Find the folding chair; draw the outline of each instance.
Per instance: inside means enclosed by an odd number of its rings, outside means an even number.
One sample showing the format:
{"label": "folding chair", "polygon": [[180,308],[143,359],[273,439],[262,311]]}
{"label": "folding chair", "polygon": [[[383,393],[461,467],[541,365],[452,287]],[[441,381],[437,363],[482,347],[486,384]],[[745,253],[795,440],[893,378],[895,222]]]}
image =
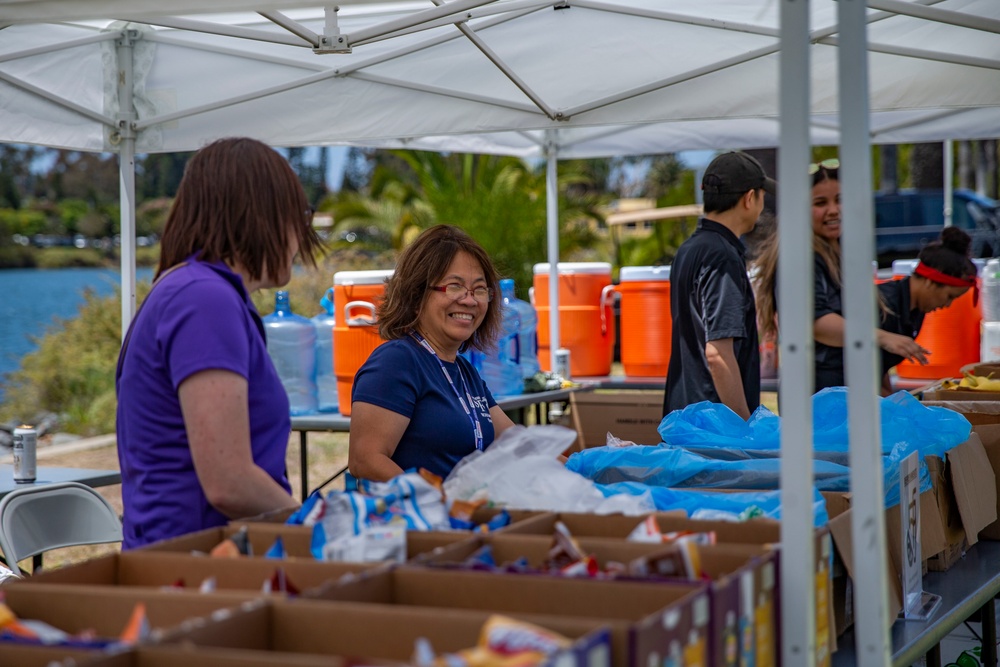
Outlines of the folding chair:
{"label": "folding chair", "polygon": [[9,567],[20,575],[18,561],[39,555],[48,550],[71,546],[117,542],[123,539],[121,522],[110,504],[94,489],[74,481],[27,487],[9,493],[0,500],[0,549]]}

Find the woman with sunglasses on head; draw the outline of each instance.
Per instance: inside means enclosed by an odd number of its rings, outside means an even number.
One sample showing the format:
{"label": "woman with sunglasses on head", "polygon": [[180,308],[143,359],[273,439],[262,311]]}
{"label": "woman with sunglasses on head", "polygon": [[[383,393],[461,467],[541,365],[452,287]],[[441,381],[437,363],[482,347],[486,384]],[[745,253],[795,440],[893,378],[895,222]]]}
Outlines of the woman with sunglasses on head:
{"label": "woman with sunglasses on head", "polygon": [[[898,280],[885,282],[879,286],[879,294],[884,307],[881,313],[880,330],[914,339],[919,333],[926,314],[949,306],[971,288],[974,290],[974,302],[978,297],[977,277],[978,271],[969,254],[972,240],[966,232],[953,226],[942,229],[940,237],[923,248],[918,255],[918,263],[911,276]],[[891,391],[888,371],[906,358],[902,355],[883,349],[881,354],[883,395],[888,395]]]}
{"label": "woman with sunglasses on head", "polygon": [[355,477],[383,482],[409,469],[424,468],[444,478],[461,459],[473,452],[487,448],[501,432],[514,425],[498,405],[476,369],[460,353],[473,346],[483,351],[494,347],[502,325],[498,275],[485,250],[465,232],[453,226],[438,225],[425,231],[400,254],[393,276],[387,280],[385,298],[377,307],[380,336],[387,341],[376,349],[354,377],[348,469]]}
{"label": "woman with sunglasses on head", "polygon": [[[844,322],[842,310],[840,261],[841,209],[840,203],[839,160],[829,159],[808,166],[812,184],[811,190],[814,267],[814,392],[827,387],[846,385],[843,356]],[[776,234],[762,249],[757,258],[758,273],[755,282],[760,337],[764,339],[776,333],[778,320],[776,297],[778,246]],[[883,351],[925,364],[927,351],[915,343],[912,337],[880,329],[877,332],[877,341]]]}
{"label": "woman with sunglasses on head", "polygon": [[123,548],[128,549],[268,511],[296,507],[286,475],[286,450],[291,428],[287,396],[267,351],[264,327],[249,295],[257,289],[287,285],[296,253],[311,266],[321,242],[312,227],[304,190],[287,161],[271,148],[251,138],[217,140],[198,151],[187,164],[162,236],[160,262],[152,289],[133,320],[120,352],[117,379],[117,441],[124,507]]}

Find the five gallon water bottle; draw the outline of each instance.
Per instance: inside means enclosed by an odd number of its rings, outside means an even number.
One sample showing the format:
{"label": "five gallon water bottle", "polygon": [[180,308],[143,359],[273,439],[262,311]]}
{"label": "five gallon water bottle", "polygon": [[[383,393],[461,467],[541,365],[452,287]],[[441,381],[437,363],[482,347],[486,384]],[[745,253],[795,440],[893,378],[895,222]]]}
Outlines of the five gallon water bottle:
{"label": "five gallon water bottle", "polygon": [[308,319],[295,314],[291,311],[287,291],[281,290],[276,293],[274,312],[262,318],[267,334],[267,349],[288,396],[292,415],[308,414],[317,411],[316,366],[316,332],[313,323]]}
{"label": "five gallon water bottle", "polygon": [[316,356],[316,379],[318,406],[319,412],[339,412],[339,407],[337,385],[337,380],[333,367],[333,332],[336,322],[333,298],[333,289],[329,288],[319,304],[325,310],[311,319],[315,328],[316,338],[315,350]]}
{"label": "five gallon water bottle", "polygon": [[503,318],[502,331],[495,351],[488,354],[473,349],[471,357],[473,364],[480,373],[495,398],[515,395],[523,393],[523,384],[520,360],[519,332],[521,327],[517,309],[506,305],[513,297],[513,281],[504,281],[508,284],[501,283],[501,310]]}
{"label": "five gallon water bottle", "polygon": [[980,360],[984,362],[1000,360],[1000,259],[992,258],[987,261],[985,267],[981,268],[982,290],[981,300],[982,306],[982,323]]}
{"label": "five gallon water bottle", "polygon": [[530,378],[540,371],[540,366],[537,354],[538,343],[537,338],[538,315],[534,307],[530,303],[514,297],[514,281],[510,279],[502,279],[500,285],[505,307],[511,307],[517,312],[520,322],[518,341],[522,379]]}

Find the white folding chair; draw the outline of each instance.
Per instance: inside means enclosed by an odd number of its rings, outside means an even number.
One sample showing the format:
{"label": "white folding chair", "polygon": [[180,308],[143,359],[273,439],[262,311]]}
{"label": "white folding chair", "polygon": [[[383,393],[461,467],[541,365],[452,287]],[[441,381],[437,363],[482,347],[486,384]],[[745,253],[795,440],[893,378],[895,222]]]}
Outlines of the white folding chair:
{"label": "white folding chair", "polygon": [[117,542],[123,539],[121,522],[111,505],[94,489],[74,481],[27,487],[10,492],[0,500],[0,550],[11,569],[20,574],[17,562],[53,549],[71,546]]}

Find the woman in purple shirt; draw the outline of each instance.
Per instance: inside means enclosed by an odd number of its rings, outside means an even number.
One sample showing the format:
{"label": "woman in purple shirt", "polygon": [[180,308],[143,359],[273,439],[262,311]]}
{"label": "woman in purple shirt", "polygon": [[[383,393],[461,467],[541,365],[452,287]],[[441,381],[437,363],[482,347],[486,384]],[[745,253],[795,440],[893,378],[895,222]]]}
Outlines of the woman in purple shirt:
{"label": "woman in purple shirt", "polygon": [[124,548],[128,549],[263,512],[296,506],[286,477],[285,458],[290,426],[288,399],[268,355],[263,325],[249,296],[255,289],[281,287],[289,282],[293,258],[298,252],[310,266],[320,243],[311,225],[311,215],[303,189],[287,162],[276,151],[253,139],[237,138],[216,141],[197,152],[188,163],[163,233],[160,262],[153,288],[134,319],[121,352],[116,386],[118,395],[117,436],[124,507]]}

